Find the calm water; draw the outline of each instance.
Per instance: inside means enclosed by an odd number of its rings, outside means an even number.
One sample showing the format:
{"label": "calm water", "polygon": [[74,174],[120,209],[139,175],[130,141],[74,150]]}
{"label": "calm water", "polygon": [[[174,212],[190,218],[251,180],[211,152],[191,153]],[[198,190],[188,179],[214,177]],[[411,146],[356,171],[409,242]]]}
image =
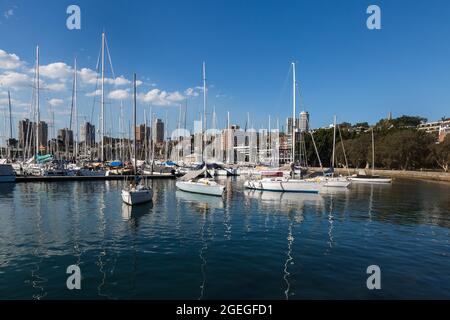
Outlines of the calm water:
{"label": "calm water", "polygon": [[[175,190],[175,181],[153,181],[154,203],[131,209],[122,204],[120,197],[121,182],[32,183],[0,186],[0,299],[46,299],[59,298],[116,299],[137,298],[150,299],[179,298],[183,299],[248,298],[298,299],[305,298],[450,298],[450,184],[397,180],[393,185],[353,185],[351,189],[315,195],[249,192],[242,189],[242,180],[222,180],[230,190],[224,199],[185,193]],[[66,267],[78,263],[82,273],[82,289],[70,291],[66,287]],[[381,290],[369,291],[366,286],[366,268],[373,264],[381,266]]]}

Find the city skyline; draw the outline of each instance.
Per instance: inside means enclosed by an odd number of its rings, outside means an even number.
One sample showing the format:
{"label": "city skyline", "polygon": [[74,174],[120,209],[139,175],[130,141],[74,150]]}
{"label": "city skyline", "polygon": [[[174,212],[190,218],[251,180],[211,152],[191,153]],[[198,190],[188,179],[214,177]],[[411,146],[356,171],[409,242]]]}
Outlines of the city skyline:
{"label": "city skyline", "polygon": [[[14,123],[25,118],[31,118],[30,109],[34,72],[35,46],[39,44],[41,52],[41,119],[51,124],[51,108],[55,112],[56,126],[60,128],[69,127],[73,64],[77,57],[79,84],[79,123],[90,122],[98,128],[99,109],[97,61],[102,31],[106,30],[108,47],[114,69],[114,76],[107,61],[106,116],[107,132],[111,127],[117,136],[118,126],[117,116],[121,101],[129,119],[131,111],[131,73],[138,72],[138,122],[143,122],[143,110],[155,112],[172,131],[177,126],[179,109],[187,107],[187,126],[193,132],[193,122],[200,119],[202,108],[201,63],[206,60],[208,84],[208,123],[214,108],[219,127],[225,127],[227,111],[231,112],[231,122],[244,127],[249,112],[251,126],[255,128],[268,127],[268,117],[283,124],[291,112],[290,77],[290,62],[297,61],[297,75],[300,96],[297,111],[307,110],[311,116],[311,127],[329,126],[335,113],[340,121],[374,123],[391,112],[396,116],[406,114],[423,116],[431,120],[439,120],[448,108],[450,76],[450,45],[446,42],[436,40],[449,38],[450,30],[445,23],[447,3],[435,2],[413,6],[406,16],[400,4],[381,1],[383,29],[373,31],[366,28],[366,4],[362,2],[346,3],[337,8],[329,1],[269,3],[258,7],[258,14],[253,13],[254,3],[222,2],[207,3],[201,1],[193,3],[173,2],[186,16],[170,11],[169,6],[162,2],[127,6],[123,13],[121,4],[98,1],[95,5],[85,1],[79,1],[82,19],[81,30],[68,30],[65,25],[67,4],[59,1],[49,2],[45,9],[35,4],[22,1],[6,1],[1,6],[2,12],[0,34],[3,40],[0,49],[0,118],[7,113],[7,91],[11,90]],[[430,26],[425,29],[410,22],[419,17]],[[152,13],[147,26],[143,23],[145,13]],[[133,21],[124,18],[127,14],[139,17]],[[353,45],[351,50],[343,44],[351,39]],[[105,8],[100,15],[95,7]],[[15,28],[14,36],[6,31]],[[21,45],[14,40],[21,37]],[[223,27],[214,27],[214,21]],[[213,15],[218,9],[220,17]],[[4,120],[0,124],[4,133]],[[130,31],[135,33],[131,40]],[[39,23],[39,30],[33,27]],[[15,137],[18,129],[14,126]]]}

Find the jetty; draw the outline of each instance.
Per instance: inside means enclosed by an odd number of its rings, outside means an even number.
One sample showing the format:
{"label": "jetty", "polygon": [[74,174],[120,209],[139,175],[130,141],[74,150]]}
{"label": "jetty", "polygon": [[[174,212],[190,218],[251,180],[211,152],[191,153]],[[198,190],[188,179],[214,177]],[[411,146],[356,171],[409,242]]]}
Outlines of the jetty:
{"label": "jetty", "polygon": [[[100,181],[123,180],[130,180],[134,178],[134,175],[112,175],[108,176],[17,176],[15,183],[38,182],[52,182],[75,181]],[[143,175],[144,178],[151,179],[174,179],[177,177],[174,175],[170,175],[155,174],[151,175]]]}

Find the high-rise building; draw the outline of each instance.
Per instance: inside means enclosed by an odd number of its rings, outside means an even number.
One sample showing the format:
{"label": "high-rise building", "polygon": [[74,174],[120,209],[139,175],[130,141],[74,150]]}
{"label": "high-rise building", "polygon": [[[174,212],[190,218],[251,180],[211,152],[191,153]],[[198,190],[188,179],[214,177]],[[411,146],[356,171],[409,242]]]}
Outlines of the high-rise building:
{"label": "high-rise building", "polygon": [[41,147],[45,147],[47,146],[48,138],[48,126],[46,122],[45,121],[41,121],[39,122],[38,131],[38,136],[39,146]]}
{"label": "high-rise building", "polygon": [[18,134],[19,136],[19,147],[22,148],[26,147],[28,145],[34,145],[34,138],[33,121],[32,123],[29,119],[25,119],[20,121],[19,122]]}
{"label": "high-rise building", "polygon": [[[287,118],[286,123],[286,129],[287,129],[286,133],[288,134],[292,134],[293,127],[292,129],[293,123],[293,119],[294,118],[291,117]],[[296,128],[298,129],[299,127],[299,120],[297,117],[295,124],[296,124]]]}
{"label": "high-rise building", "polygon": [[88,146],[94,146],[95,144],[95,126],[90,123],[91,122],[86,122],[80,126],[80,143],[84,143]]}
{"label": "high-rise building", "polygon": [[154,135],[156,140],[154,141],[157,143],[162,143],[164,140],[164,122],[160,119],[156,119],[154,126],[154,131],[155,129]]}
{"label": "high-rise building", "polygon": [[[36,144],[35,138],[36,128],[36,122],[31,122],[28,118],[23,120],[19,121],[19,147],[22,148],[29,146],[34,147]],[[38,135],[39,146],[44,147],[47,145],[48,137],[48,125],[44,120],[39,122],[38,132],[39,136]]]}
{"label": "high-rise building", "polygon": [[65,129],[59,129],[58,132],[58,141],[59,139],[62,143],[62,146],[72,146],[73,144],[73,131],[67,128],[63,128]]}
{"label": "high-rise building", "polygon": [[309,130],[309,113],[306,111],[301,111],[299,117],[299,125],[298,127],[300,132],[304,132]]}
{"label": "high-rise building", "polygon": [[149,127],[144,124],[142,124],[137,126],[136,125],[135,131],[136,129],[136,140],[138,144],[143,145],[145,139],[150,140],[151,135],[151,131]]}

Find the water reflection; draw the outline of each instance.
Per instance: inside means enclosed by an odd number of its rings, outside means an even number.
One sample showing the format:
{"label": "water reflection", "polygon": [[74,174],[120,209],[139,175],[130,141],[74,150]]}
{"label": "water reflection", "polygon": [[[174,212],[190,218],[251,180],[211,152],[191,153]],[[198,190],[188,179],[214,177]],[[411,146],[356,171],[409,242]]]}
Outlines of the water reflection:
{"label": "water reflection", "polygon": [[134,231],[138,230],[139,224],[139,223],[142,217],[147,214],[150,214],[153,208],[153,202],[150,202],[135,206],[131,206],[124,203],[122,203],[121,212],[122,219],[125,221],[129,221],[131,226],[132,226]]}
{"label": "water reflection", "polygon": [[224,199],[176,191],[174,181],[154,181],[154,203],[131,207],[123,204],[120,198],[121,182],[43,183],[0,185],[0,292],[10,292],[0,298],[37,299],[73,298],[74,292],[68,292],[64,285],[67,278],[62,266],[81,264],[82,270],[90,279],[76,295],[81,298],[180,298],[185,299],[258,298],[371,298],[370,292],[355,283],[355,272],[375,262],[389,269],[390,286],[379,297],[448,298],[450,283],[444,276],[448,270],[450,213],[449,185],[421,182],[395,181],[392,186],[352,185],[349,190],[329,188],[319,195],[244,190],[241,183],[229,178],[225,182],[228,190]]}
{"label": "water reflection", "polygon": [[41,188],[38,188],[37,197],[37,207],[35,219],[36,234],[37,238],[34,249],[33,254],[38,260],[33,264],[34,267],[31,271],[31,283],[33,288],[38,292],[33,294],[32,298],[36,300],[40,300],[46,296],[47,294],[44,289],[44,285],[48,280],[44,277],[40,275],[40,267],[44,259],[44,255],[45,251],[43,249],[44,235],[42,229],[42,225],[43,221],[42,217],[41,208],[42,205],[41,200],[42,195],[40,191]]}
{"label": "water reflection", "polygon": [[213,209],[224,209],[224,201],[222,197],[211,196],[186,192],[179,190],[177,190],[175,194],[177,199],[181,200],[191,206],[196,208],[201,211]]}
{"label": "water reflection", "polygon": [[313,206],[319,209],[323,207],[324,203],[323,197],[319,194],[305,193],[273,192],[267,191],[249,190],[245,190],[244,193],[247,198],[259,201],[260,206],[267,207],[271,207],[276,208],[282,211],[288,212],[292,210],[304,210],[305,206]]}
{"label": "water reflection", "polygon": [[200,294],[198,298],[198,300],[204,299],[203,298],[205,290],[206,280],[206,267],[207,263],[206,256],[206,251],[208,248],[208,243],[205,234],[206,219],[207,215],[205,211],[202,215],[201,234],[201,247],[199,251],[199,255],[201,262],[200,268],[201,272],[202,282],[201,280],[200,290]]}
{"label": "water reflection", "polygon": [[16,183],[0,183],[0,199],[3,198],[5,198],[12,194],[16,185]]}

